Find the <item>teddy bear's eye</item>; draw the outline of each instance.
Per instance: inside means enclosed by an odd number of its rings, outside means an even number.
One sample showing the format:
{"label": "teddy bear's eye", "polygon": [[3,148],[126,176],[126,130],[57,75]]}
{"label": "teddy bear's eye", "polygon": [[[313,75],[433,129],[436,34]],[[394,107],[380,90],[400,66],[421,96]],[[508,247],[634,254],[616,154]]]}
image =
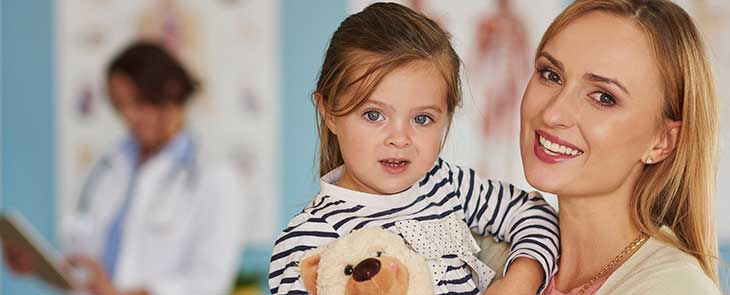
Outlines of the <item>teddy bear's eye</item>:
{"label": "teddy bear's eye", "polygon": [[377,257],[381,257],[383,253],[382,251],[377,251],[376,254]]}
{"label": "teddy bear's eye", "polygon": [[344,269],[344,271],[345,275],[349,275],[348,276],[352,274],[353,273],[353,269],[352,265],[347,265]]}

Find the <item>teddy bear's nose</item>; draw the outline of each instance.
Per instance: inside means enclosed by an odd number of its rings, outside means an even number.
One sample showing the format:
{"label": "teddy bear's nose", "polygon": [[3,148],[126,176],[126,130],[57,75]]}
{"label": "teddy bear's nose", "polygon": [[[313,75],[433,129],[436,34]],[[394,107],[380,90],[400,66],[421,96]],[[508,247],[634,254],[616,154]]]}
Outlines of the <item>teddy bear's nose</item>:
{"label": "teddy bear's nose", "polygon": [[373,258],[369,258],[357,264],[353,271],[352,277],[355,281],[360,282],[364,281],[369,280],[376,275],[379,271],[381,267],[380,261]]}

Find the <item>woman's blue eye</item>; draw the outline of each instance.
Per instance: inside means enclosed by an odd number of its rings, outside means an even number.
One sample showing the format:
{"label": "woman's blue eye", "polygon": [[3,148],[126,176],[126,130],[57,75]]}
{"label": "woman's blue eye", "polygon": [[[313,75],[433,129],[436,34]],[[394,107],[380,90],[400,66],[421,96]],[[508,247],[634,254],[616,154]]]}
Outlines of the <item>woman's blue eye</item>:
{"label": "woman's blue eye", "polygon": [[367,120],[375,122],[379,121],[384,117],[379,112],[375,111],[368,111],[363,114],[363,115]]}
{"label": "woman's blue eye", "polygon": [[546,80],[551,81],[558,84],[563,84],[559,75],[553,71],[549,69],[541,69],[540,72],[541,77]]}
{"label": "woman's blue eye", "polygon": [[591,98],[592,98],[598,103],[603,106],[611,106],[616,104],[616,101],[613,96],[606,92],[601,91],[597,91],[595,92],[590,94]]}
{"label": "woman's blue eye", "polygon": [[414,118],[414,122],[417,124],[422,125],[427,125],[431,123],[433,121],[429,116],[425,115],[419,115]]}

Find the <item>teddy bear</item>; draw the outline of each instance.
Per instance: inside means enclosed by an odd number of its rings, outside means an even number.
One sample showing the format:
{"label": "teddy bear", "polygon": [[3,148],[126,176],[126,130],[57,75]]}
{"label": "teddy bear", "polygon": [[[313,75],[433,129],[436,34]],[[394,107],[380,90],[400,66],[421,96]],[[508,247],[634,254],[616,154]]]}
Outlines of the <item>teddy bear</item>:
{"label": "teddy bear", "polygon": [[372,227],[354,231],[333,241],[328,244],[305,253],[299,263],[303,282],[308,292],[314,295],[354,295],[367,294],[400,295],[433,294],[433,281],[427,264],[423,257],[413,251],[408,247],[400,236],[387,230],[377,227]]}

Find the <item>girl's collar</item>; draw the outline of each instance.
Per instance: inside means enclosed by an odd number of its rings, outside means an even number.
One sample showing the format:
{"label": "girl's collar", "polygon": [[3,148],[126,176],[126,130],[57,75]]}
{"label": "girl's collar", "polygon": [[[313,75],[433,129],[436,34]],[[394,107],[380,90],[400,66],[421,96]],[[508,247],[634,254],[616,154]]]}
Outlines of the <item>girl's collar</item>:
{"label": "girl's collar", "polygon": [[347,189],[336,185],[342,175],[344,170],[344,166],[340,166],[323,176],[320,181],[320,195],[325,195],[351,203],[359,204],[368,207],[388,209],[389,208],[395,208],[408,205],[414,202],[419,195],[418,192],[419,185],[416,183],[406,190],[399,193],[387,195],[373,194]]}

